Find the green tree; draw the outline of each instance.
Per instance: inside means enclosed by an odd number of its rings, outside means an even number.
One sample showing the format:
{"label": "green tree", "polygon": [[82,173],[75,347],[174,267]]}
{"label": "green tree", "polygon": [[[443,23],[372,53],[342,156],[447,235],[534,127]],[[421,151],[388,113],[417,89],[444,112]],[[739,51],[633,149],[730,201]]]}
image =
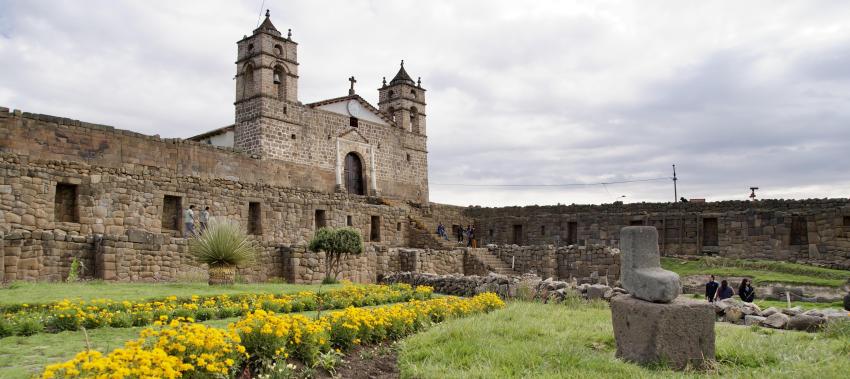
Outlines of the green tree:
{"label": "green tree", "polygon": [[325,265],[326,281],[336,281],[341,270],[340,263],[342,257],[351,254],[357,255],[363,253],[363,240],[358,230],[348,227],[334,229],[323,227],[318,230],[311,241],[308,247],[311,251],[318,252],[323,250],[326,254]]}

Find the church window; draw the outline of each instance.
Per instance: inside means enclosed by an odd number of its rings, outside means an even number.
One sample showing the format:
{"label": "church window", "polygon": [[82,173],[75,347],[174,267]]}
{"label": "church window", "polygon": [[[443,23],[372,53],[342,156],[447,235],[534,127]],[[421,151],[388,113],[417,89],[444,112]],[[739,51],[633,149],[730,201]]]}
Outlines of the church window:
{"label": "church window", "polygon": [[394,92],[393,90],[389,90],[388,93],[388,97],[390,98],[394,97]]}
{"label": "church window", "polygon": [[347,215],[346,218],[346,225],[350,227],[353,226],[353,217],[351,215]]}
{"label": "church window", "polygon": [[414,99],[417,97],[417,94],[415,90],[411,90],[411,94]]}
{"label": "church window", "polygon": [[249,44],[248,47],[248,51],[249,53],[253,51],[254,47],[254,45],[253,44]]}
{"label": "church window", "polygon": [[274,50],[275,54],[279,56],[283,56],[283,50],[280,44],[274,46]]}
{"label": "church window", "polygon": [[395,110],[393,107],[389,107],[388,109],[388,113],[390,117],[393,122],[396,122]]}
{"label": "church window", "polygon": [[62,183],[57,183],[55,191],[55,203],[54,201],[55,219],[58,222],[79,222],[79,213],[77,207],[77,185]]}
{"label": "church window", "polygon": [[354,127],[356,127],[355,128],[359,126],[359,122],[357,118],[355,117],[350,117],[349,120],[349,126]]}
{"label": "church window", "polygon": [[244,72],[243,95],[243,99],[253,95],[254,87],[254,70],[252,64],[248,64],[245,67]]}
{"label": "church window", "polygon": [[412,132],[417,133],[419,132],[418,117],[418,112],[416,108],[417,107],[411,107],[410,110],[410,127]]}
{"label": "church window", "polygon": [[282,100],[286,100],[286,86],[285,79],[286,75],[285,70],[281,65],[277,65],[274,69],[273,76],[273,81],[276,87],[277,93],[278,98]]}
{"label": "church window", "polygon": [[296,134],[291,134],[291,139],[294,140],[296,139]]}
{"label": "church window", "polygon": [[411,160],[411,156],[408,152],[406,155],[406,159],[409,163]]}

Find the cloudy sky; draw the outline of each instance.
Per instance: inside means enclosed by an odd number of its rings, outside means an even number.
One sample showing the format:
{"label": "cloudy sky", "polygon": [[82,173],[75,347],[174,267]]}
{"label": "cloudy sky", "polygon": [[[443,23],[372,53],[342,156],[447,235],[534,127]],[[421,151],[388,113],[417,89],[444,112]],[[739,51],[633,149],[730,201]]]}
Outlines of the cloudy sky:
{"label": "cloudy sky", "polygon": [[[712,200],[745,199],[751,186],[759,186],[761,198],[849,197],[850,185],[850,5],[845,1],[536,1],[265,0],[275,24],[282,32],[291,27],[299,48],[301,101],[306,103],[347,94],[348,76],[358,77],[358,93],[375,104],[382,76],[393,77],[402,58],[410,75],[420,76],[427,91],[431,200],[462,205],[504,205],[668,201],[674,197],[670,180],[601,185],[595,184],[670,177],[672,164],[678,165],[680,196]],[[256,27],[261,1],[84,1],[0,0],[0,106],[69,117],[167,137],[186,137],[233,122],[235,42]],[[450,184],[499,185],[589,185],[530,187],[475,187]]]}

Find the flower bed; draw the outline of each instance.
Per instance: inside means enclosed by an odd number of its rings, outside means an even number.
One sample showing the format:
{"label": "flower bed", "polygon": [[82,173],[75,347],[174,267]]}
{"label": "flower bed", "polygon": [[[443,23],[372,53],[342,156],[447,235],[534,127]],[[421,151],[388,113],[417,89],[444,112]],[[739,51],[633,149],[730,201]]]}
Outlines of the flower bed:
{"label": "flower bed", "polygon": [[29,335],[44,331],[55,332],[84,328],[146,326],[163,317],[167,320],[179,318],[191,318],[200,321],[241,316],[256,310],[264,310],[279,313],[310,311],[320,309],[339,309],[351,306],[369,306],[417,299],[421,300],[430,298],[432,291],[431,287],[419,286],[415,288],[408,285],[347,285],[341,288],[319,293],[303,291],[293,295],[253,294],[179,298],[174,296],[163,299],[138,302],[123,301],[119,302],[103,299],[88,301],[75,301],[65,300],[55,303],[32,307],[22,306],[0,317],[0,337],[13,334]]}
{"label": "flower bed", "polygon": [[178,378],[235,377],[248,365],[256,369],[261,363],[278,362],[294,358],[311,365],[321,353],[348,349],[356,345],[395,339],[418,331],[432,323],[476,313],[487,312],[504,307],[504,302],[491,292],[470,298],[445,297],[423,301],[415,300],[405,303],[371,309],[349,307],[344,310],[331,312],[318,319],[311,319],[302,315],[280,314],[259,309],[249,313],[237,323],[229,325],[227,331],[175,319],[158,329],[145,329],[138,340],[128,342],[123,349],[117,349],[105,356],[97,352],[82,352],[70,361],[48,366],[41,376],[46,379],[107,376],[112,377],[148,377]]}

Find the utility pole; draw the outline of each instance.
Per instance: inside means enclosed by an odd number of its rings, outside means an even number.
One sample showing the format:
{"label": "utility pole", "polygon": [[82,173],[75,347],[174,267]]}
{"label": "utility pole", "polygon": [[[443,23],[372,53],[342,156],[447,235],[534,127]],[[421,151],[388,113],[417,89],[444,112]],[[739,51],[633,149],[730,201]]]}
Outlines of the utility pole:
{"label": "utility pole", "polygon": [[673,169],[673,175],[674,193],[674,203],[678,202],[679,200],[677,193],[677,184],[676,165],[674,164],[672,165]]}

